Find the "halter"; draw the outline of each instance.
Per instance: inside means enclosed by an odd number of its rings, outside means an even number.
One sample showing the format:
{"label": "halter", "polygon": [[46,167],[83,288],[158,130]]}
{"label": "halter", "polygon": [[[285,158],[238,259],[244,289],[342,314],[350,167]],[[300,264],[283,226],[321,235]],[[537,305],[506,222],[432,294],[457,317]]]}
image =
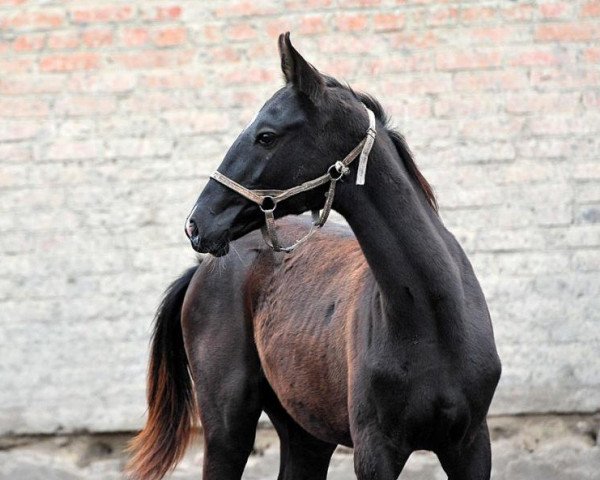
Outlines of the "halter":
{"label": "halter", "polygon": [[[349,165],[360,155],[356,181],[356,185],[364,185],[367,162],[376,137],[375,117],[372,111],[363,104],[368,115],[369,125],[365,136],[343,160],[335,162],[327,169],[326,173],[316,178],[286,190],[250,190],[217,171],[213,172],[210,177],[225,186],[236,192],[252,202],[257,204],[265,216],[265,225],[262,230],[264,240],[274,251],[289,253],[307,240],[319,229],[325,224],[331,210],[337,182],[349,173]],[[313,222],[308,233],[291,245],[286,247],[281,245],[277,234],[274,213],[278,203],[300,193],[320,187],[329,182],[329,186],[324,206],[320,213],[316,210],[311,210]]]}

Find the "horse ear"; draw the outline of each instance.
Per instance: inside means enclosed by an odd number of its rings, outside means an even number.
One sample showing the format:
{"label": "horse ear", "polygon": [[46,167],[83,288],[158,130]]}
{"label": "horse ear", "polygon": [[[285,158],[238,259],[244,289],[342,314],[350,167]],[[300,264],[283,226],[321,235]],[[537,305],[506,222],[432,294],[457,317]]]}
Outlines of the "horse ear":
{"label": "horse ear", "polygon": [[281,66],[286,82],[294,85],[298,91],[306,95],[315,105],[319,104],[325,92],[325,85],[322,77],[318,70],[306,61],[294,47],[290,40],[290,33],[286,32],[285,34],[281,34],[278,41],[279,51],[281,59]]}

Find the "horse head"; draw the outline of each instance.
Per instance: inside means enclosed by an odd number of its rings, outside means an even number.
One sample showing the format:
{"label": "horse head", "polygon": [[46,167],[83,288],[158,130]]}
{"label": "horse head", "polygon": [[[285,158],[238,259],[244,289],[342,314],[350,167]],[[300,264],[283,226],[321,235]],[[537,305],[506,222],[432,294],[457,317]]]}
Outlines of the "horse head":
{"label": "horse head", "polygon": [[[278,42],[282,69],[286,84],[267,101],[247,127],[242,131],[226,154],[218,170],[221,175],[250,190],[285,190],[321,176],[364,137],[367,126],[367,116],[363,107],[353,92],[332,78],[321,74],[301,56],[291,43],[289,33],[280,35]],[[259,205],[212,178],[204,188],[186,221],[185,231],[195,251],[221,256],[228,252],[230,242],[265,225],[263,210],[275,205]],[[325,202],[326,184],[293,196],[278,204],[274,216],[279,217],[321,209]]]}

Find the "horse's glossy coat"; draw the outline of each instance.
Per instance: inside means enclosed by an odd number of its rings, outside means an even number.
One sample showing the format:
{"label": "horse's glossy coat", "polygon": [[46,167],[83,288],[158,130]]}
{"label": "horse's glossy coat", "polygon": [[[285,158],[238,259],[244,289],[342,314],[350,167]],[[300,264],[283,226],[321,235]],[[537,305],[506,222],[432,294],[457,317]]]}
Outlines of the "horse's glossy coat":
{"label": "horse's glossy coat", "polygon": [[[364,131],[366,119],[360,101],[376,112],[379,132],[363,187],[354,185],[355,167],[348,180],[339,186],[333,207],[345,217],[352,230],[329,226],[290,255],[270,251],[255,231],[262,222],[259,208],[216,182],[209,182],[190,217],[192,242],[196,249],[223,257],[206,259],[171,287],[158,313],[152,353],[149,392],[150,421],[137,440],[132,470],[140,478],[160,478],[179,457],[189,436],[189,419],[195,405],[190,401],[191,383],[184,370],[190,367],[205,438],[204,480],[239,479],[253,444],[259,413],[266,410],[280,435],[282,449],[280,479],[324,479],[336,443],[354,447],[357,479],[396,480],[411,452],[420,448],[435,451],[451,480],[489,480],[491,458],[486,416],[501,371],[486,303],[466,255],[438,217],[431,190],[415,166],[400,136],[385,128],[383,112],[377,102],[317,73],[292,47],[287,35],[280,38],[283,71],[288,82],[267,104],[231,148],[219,170],[249,188],[287,188],[318,175],[353,147]],[[285,201],[277,211],[279,217],[322,206],[322,189]],[[304,221],[284,219],[282,233],[297,238]],[[263,131],[272,131],[276,143],[264,146],[257,140]],[[185,344],[188,363],[178,354]]]}

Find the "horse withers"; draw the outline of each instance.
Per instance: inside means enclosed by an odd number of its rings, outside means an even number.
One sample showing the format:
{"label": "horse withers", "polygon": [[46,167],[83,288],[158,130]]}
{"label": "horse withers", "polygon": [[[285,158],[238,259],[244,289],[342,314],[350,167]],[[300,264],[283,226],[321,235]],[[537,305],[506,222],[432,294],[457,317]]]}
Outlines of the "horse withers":
{"label": "horse withers", "polygon": [[[198,416],[204,429],[204,480],[240,480],[254,442],[257,423],[262,411],[268,414],[281,439],[280,479],[325,479],[331,456],[337,444],[353,447],[355,472],[359,480],[396,480],[413,450],[433,450],[451,480],[484,480],[490,477],[491,453],[486,417],[501,371],[489,314],[483,294],[466,254],[439,218],[432,190],[416,166],[402,137],[388,127],[380,103],[318,72],[294,48],[287,33],[278,39],[285,84],[262,108],[253,122],[241,133],[202,192],[185,225],[194,250],[210,254],[171,285],[158,312],[153,337],[148,384],[149,421],[132,445],[134,454],[129,471],[135,479],[160,479],[181,459]],[[278,238],[267,234],[268,247],[258,231],[265,225],[287,239],[300,237],[308,226],[306,220],[286,216],[329,207],[344,216],[351,228],[324,226],[316,219],[315,234],[288,254],[272,243]]]}

